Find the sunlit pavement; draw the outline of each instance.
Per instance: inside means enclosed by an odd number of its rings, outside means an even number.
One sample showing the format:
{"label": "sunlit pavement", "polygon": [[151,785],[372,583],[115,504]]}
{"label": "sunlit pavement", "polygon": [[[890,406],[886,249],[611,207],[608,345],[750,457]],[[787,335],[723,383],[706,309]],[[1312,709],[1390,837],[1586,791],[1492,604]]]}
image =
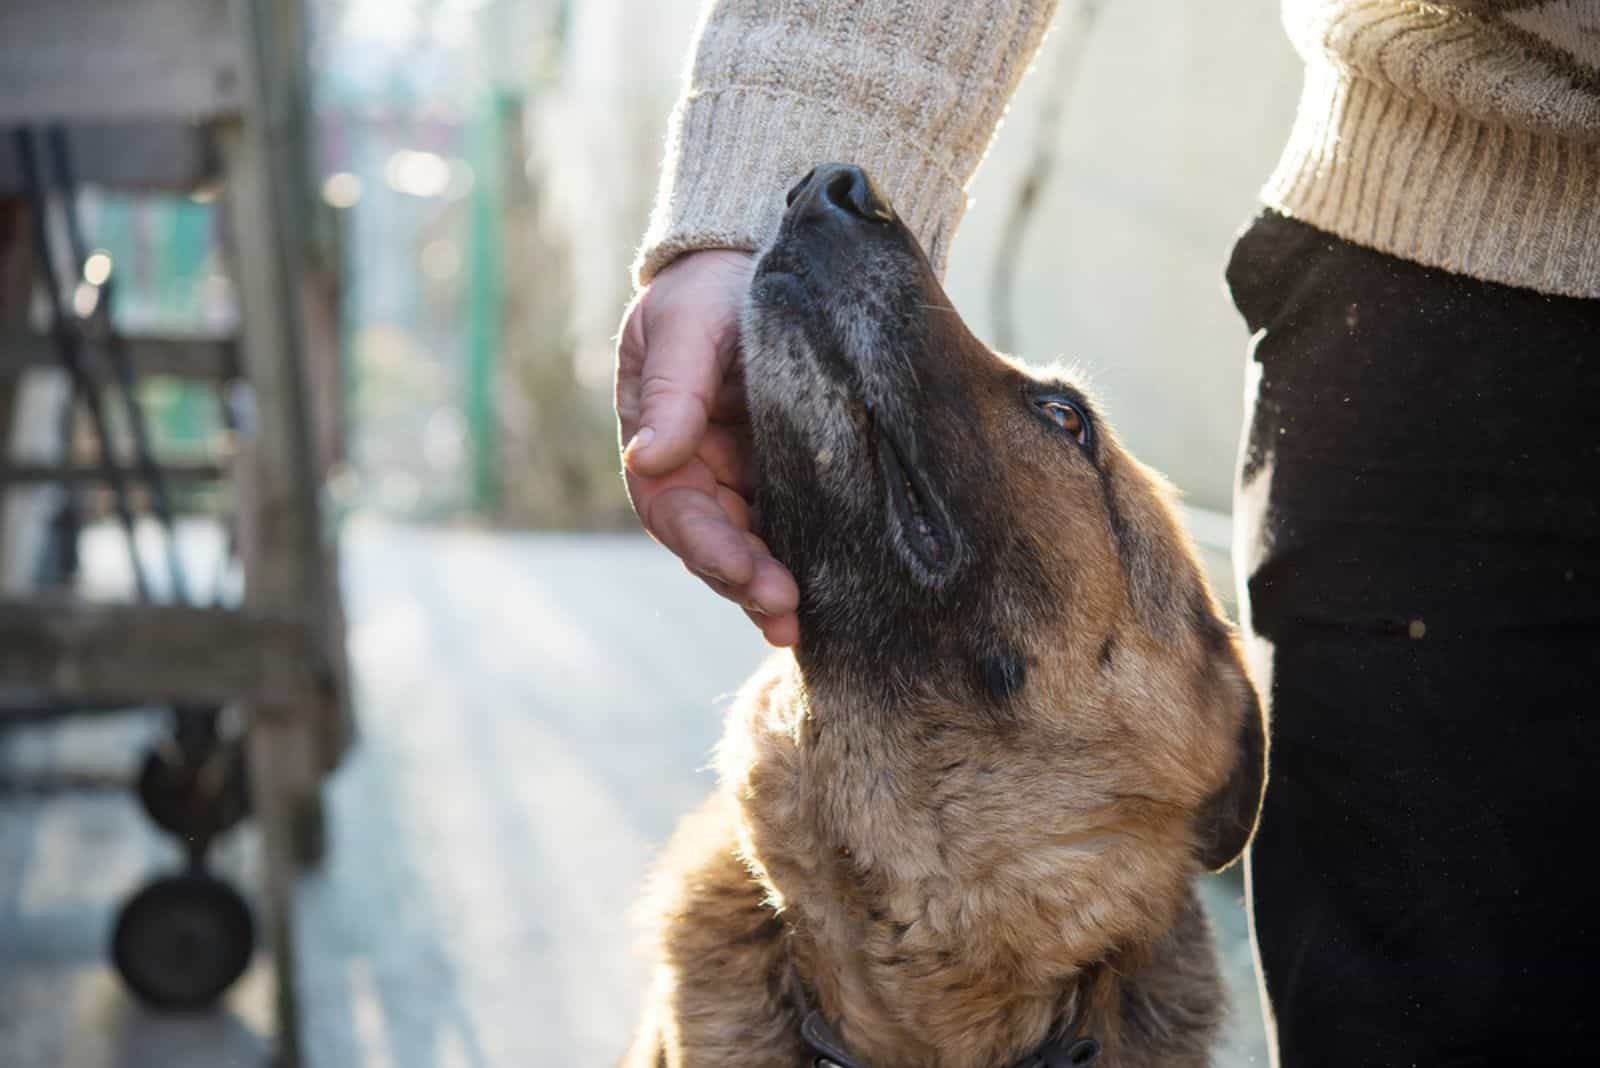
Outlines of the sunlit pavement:
{"label": "sunlit pavement", "polygon": [[[547,1068],[609,1064],[621,1052],[635,1017],[647,970],[626,914],[658,843],[712,783],[705,767],[726,700],[762,656],[760,640],[738,612],[708,593],[663,551],[639,538],[445,533],[356,521],[345,535],[345,580],[361,739],[330,785],[331,847],[324,867],[304,880],[298,895],[299,988],[306,1053],[310,1068]],[[130,1003],[102,960],[113,907],[149,871],[173,862],[170,850],[124,794],[109,790],[41,795],[12,789],[0,794],[0,1063],[7,1068],[222,1068],[260,1064],[267,1046],[271,978],[263,961],[215,1014],[189,1019],[154,1016]],[[0,731],[0,766],[15,784],[102,770],[124,775],[149,724],[125,718],[47,730]],[[1207,887],[1237,991],[1224,1065],[1266,1064],[1236,884],[1219,880]],[[253,877],[248,835],[226,849],[221,869],[246,881]]]}

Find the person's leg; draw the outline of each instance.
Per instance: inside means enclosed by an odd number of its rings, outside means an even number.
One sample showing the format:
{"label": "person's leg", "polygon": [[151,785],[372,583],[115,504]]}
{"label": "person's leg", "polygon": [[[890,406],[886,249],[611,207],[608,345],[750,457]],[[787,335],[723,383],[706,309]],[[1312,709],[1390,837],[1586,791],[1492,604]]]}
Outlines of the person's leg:
{"label": "person's leg", "polygon": [[1262,820],[1249,860],[1254,928],[1282,1066],[1568,1063],[1600,1052],[1600,1020],[1587,989],[1600,957],[1600,897],[1590,880],[1600,768],[1600,301],[1552,298],[1407,264],[1268,213],[1241,238],[1229,267],[1229,285],[1253,335],[1249,415],[1236,502],[1236,556],[1245,585],[1247,646],[1271,716],[1271,770]]}

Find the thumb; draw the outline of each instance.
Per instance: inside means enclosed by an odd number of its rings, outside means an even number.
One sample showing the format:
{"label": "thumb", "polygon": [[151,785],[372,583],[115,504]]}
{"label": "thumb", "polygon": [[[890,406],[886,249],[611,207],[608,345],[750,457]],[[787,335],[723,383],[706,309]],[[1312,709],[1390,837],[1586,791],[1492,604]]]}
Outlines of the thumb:
{"label": "thumb", "polygon": [[715,328],[692,306],[678,305],[652,316],[648,307],[642,310],[644,353],[639,369],[637,427],[623,454],[624,463],[636,476],[659,477],[678,469],[692,458],[706,433],[707,423],[725,371]]}

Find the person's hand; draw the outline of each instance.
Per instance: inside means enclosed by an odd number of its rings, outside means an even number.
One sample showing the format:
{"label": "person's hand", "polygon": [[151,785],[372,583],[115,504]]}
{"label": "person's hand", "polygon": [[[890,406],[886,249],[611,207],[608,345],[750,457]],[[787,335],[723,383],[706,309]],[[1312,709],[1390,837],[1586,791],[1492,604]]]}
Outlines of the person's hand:
{"label": "person's hand", "polygon": [[797,583],[751,529],[749,502],[754,490],[753,462],[738,351],[739,317],[753,268],[753,257],[744,252],[709,250],[686,254],[660,271],[627,311],[618,345],[615,402],[622,442],[625,479],[631,501],[646,530],[680,558],[716,592],[740,605],[772,645],[789,646],[799,641]]}

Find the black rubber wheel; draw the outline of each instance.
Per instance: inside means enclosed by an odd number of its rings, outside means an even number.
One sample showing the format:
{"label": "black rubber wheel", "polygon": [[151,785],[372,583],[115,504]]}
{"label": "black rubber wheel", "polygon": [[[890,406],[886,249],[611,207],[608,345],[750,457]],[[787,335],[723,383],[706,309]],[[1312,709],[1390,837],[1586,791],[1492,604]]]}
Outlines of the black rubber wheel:
{"label": "black rubber wheel", "polygon": [[135,786],[144,810],[156,825],[183,840],[206,843],[238,825],[249,813],[250,804],[247,771],[242,746],[220,742],[210,753],[188,754],[175,744],[158,744],[148,749]]}
{"label": "black rubber wheel", "polygon": [[127,986],[143,1001],[155,1008],[180,1011],[210,1008],[247,969],[254,950],[255,926],[248,904],[232,886],[206,873],[197,871],[159,878],[138,892],[120,910],[112,939],[112,960]]}

